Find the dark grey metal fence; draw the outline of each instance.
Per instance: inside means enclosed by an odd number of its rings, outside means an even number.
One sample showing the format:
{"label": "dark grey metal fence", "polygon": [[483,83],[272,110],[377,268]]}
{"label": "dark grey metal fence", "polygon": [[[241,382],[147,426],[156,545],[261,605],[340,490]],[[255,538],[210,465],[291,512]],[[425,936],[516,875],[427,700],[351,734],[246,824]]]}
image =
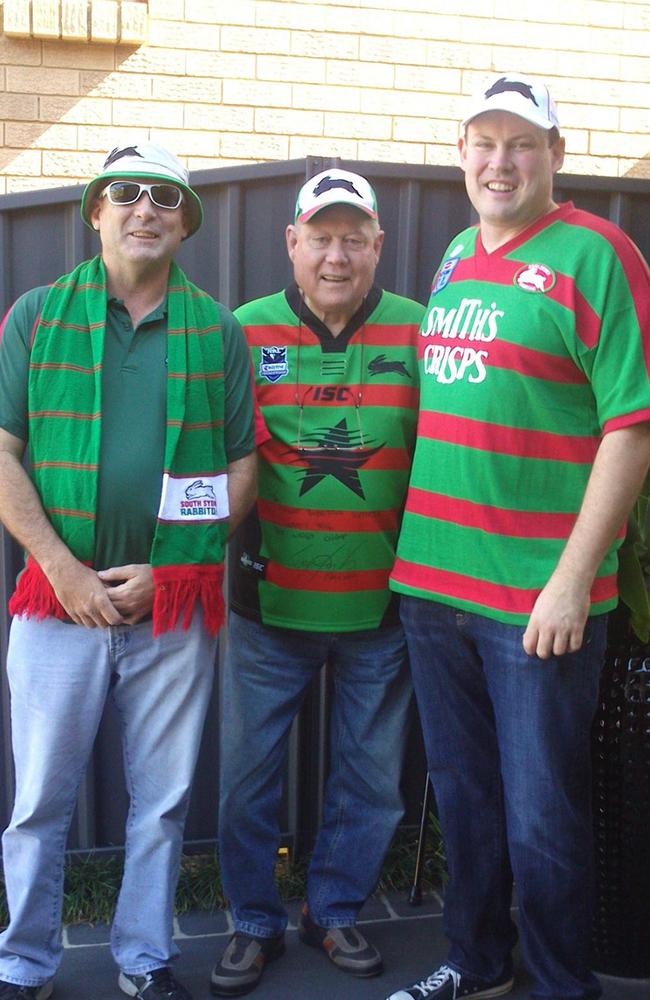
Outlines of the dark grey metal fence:
{"label": "dark grey metal fence", "polygon": [[[201,230],[182,247],[177,259],[192,279],[231,308],[284,286],[291,277],[283,236],[286,224],[291,221],[298,189],[307,177],[335,164],[366,174],[377,190],[382,226],[387,233],[377,278],[387,288],[426,302],[432,274],[450,238],[474,219],[459,168],[309,159],[196,172],[191,180],[204,202],[205,221]],[[0,197],[0,311],[2,315],[19,294],[36,285],[45,284],[98,251],[97,237],[81,223],[78,210],[81,186]],[[327,761],[328,676],[324,671],[312,690],[292,734],[282,826],[287,840],[298,847],[309,844],[318,821]],[[69,841],[72,850],[121,846],[127,800],[122,777],[116,719],[108,707],[84,782]],[[650,180],[622,179],[559,175],[555,195],[616,222],[629,233],[646,257],[650,259]],[[186,833],[188,843],[214,840],[216,825],[219,687],[217,665],[215,690],[204,735]],[[3,779],[0,791],[0,830],[7,823],[13,795],[7,687],[4,672],[8,623],[4,610],[21,558],[16,546],[0,531],[0,771]],[[418,726],[414,717],[404,777],[407,824],[416,823],[425,773]]]}

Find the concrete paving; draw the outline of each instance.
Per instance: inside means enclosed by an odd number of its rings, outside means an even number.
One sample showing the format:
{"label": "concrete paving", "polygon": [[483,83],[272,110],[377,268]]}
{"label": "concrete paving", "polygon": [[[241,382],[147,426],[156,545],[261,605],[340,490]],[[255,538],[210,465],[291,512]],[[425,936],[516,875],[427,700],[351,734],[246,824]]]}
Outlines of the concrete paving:
{"label": "concrete paving", "polygon": [[[435,894],[426,896],[421,907],[410,907],[402,895],[374,896],[365,906],[359,922],[365,933],[381,951],[386,967],[382,976],[366,980],[349,977],[335,968],[323,953],[300,943],[296,929],[300,904],[291,904],[286,954],[268,967],[259,986],[252,995],[257,1000],[383,1000],[395,990],[424,978],[445,960],[446,946],[442,930],[442,900]],[[54,1000],[125,1000],[117,985],[117,974],[109,949],[109,928],[104,925],[76,925],[64,928],[65,955],[55,985]],[[221,954],[231,932],[227,914],[196,912],[179,918],[176,923],[175,936],[181,953],[175,968],[177,976],[192,992],[195,1000],[208,1000],[210,994],[208,985],[210,968]],[[604,1000],[650,1000],[650,980],[602,978]],[[530,980],[516,955],[516,981],[510,1000],[523,1000],[529,996]]]}

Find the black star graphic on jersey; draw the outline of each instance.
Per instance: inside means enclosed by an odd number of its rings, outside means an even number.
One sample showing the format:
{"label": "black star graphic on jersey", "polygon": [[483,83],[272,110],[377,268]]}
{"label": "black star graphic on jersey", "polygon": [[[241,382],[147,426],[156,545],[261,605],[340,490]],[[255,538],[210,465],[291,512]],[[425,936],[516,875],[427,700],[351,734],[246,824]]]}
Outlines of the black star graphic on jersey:
{"label": "black star graphic on jersey", "polygon": [[327,476],[332,476],[362,499],[365,499],[358,472],[384,445],[371,448],[362,447],[363,438],[359,431],[349,432],[344,418],[332,428],[321,427],[306,437],[307,447],[293,449],[297,460],[308,462],[308,468],[299,471],[303,478],[299,495],[303,496],[317,485]]}

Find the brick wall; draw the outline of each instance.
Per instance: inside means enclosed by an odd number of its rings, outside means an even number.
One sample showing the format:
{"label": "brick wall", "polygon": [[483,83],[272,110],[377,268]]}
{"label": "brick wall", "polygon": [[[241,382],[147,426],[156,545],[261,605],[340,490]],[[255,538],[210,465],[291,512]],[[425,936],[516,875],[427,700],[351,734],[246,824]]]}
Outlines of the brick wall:
{"label": "brick wall", "polygon": [[[97,170],[107,149],[124,138],[155,138],[176,150],[193,169],[247,162],[318,155],[431,164],[455,164],[457,129],[468,96],[494,71],[521,70],[546,78],[558,103],[569,152],[565,170],[585,174],[650,176],[650,5],[638,0],[519,0],[516,9],[497,0],[323,0],[307,3],[282,0],[135,0],[74,0],[86,13],[88,25],[99,14],[118,34],[84,42],[60,38],[63,0],[1,0],[7,16],[28,9],[28,27],[0,34],[0,193],[79,182]],[[145,43],[115,41],[131,9],[146,10]]]}

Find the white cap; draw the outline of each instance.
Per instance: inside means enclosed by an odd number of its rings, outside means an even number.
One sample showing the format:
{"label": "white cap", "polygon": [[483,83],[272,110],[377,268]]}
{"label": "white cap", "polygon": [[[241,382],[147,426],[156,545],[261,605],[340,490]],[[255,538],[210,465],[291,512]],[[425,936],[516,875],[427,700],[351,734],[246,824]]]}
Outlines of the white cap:
{"label": "white cap", "polygon": [[378,219],[376,195],[372,187],[366,179],[358,174],[337,168],[333,168],[321,172],[306,182],[300,190],[296,203],[295,222],[306,222],[318,212],[331,205],[342,204],[353,206],[374,219]]}
{"label": "white cap", "polygon": [[500,110],[514,114],[545,130],[555,128],[559,130],[559,122],[555,105],[545,84],[519,74],[509,73],[497,78],[485,89],[473,96],[469,113],[462,123],[463,127],[479,115],[494,110]]}

